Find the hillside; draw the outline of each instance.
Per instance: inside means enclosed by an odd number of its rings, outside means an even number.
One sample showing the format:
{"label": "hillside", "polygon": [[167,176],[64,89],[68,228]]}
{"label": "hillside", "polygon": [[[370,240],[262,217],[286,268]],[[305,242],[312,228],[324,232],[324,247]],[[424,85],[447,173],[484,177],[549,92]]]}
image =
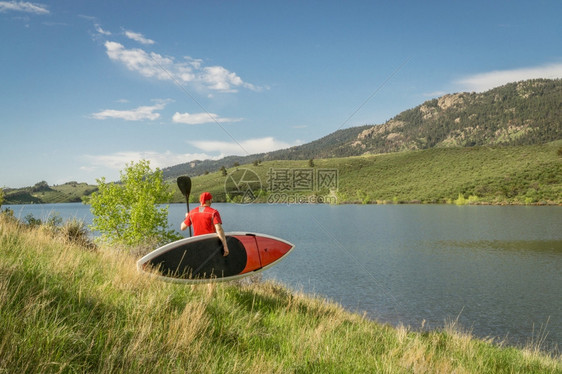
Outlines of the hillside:
{"label": "hillside", "polygon": [[[192,178],[192,198],[194,202],[201,191],[211,191],[216,202],[237,198],[225,195],[231,176],[241,179],[243,170],[254,172],[262,187],[252,184],[253,194],[258,195],[257,202],[318,202],[320,196],[325,203],[443,203],[502,204],[562,204],[562,140],[542,145],[520,146],[486,146],[446,148],[436,148],[416,151],[338,158],[315,159],[311,168],[309,161],[289,160],[265,161],[258,165],[250,164],[228,169],[228,175],[217,172]],[[337,174],[337,188],[319,188],[313,174],[323,170],[335,170]],[[310,188],[292,188],[296,173],[312,173]],[[287,177],[288,186],[282,190],[276,189],[282,177]],[[178,191],[175,197],[175,202],[181,202],[183,198]],[[247,176],[242,179],[252,180]]]}
{"label": "hillside", "polygon": [[90,194],[97,190],[97,186],[89,185],[85,183],[69,182],[61,185],[49,186],[47,182],[42,181],[33,186],[15,189],[7,188],[3,190],[4,194],[4,204],[31,204],[54,203],[77,202],[82,202],[81,198]]}
{"label": "hillside", "polygon": [[[297,202],[354,203],[460,203],[464,200],[473,204],[562,204],[562,140],[542,145],[518,146],[485,146],[440,148],[373,155],[314,159],[312,168],[307,160],[279,160],[245,164],[227,169],[227,177],[220,172],[213,172],[192,178],[192,201],[196,202],[199,193],[205,190],[212,192],[216,201],[235,201],[236,196],[226,196],[225,189],[229,189],[228,182],[245,170],[255,172],[260,183],[257,202]],[[7,189],[4,204],[63,202],[77,201],[96,190],[96,186],[72,182],[57,186],[49,186],[43,181],[34,186],[22,189]],[[292,179],[295,172],[316,173],[322,170],[335,170],[337,174],[337,187],[319,188],[314,184],[308,188],[288,188],[282,191],[276,190],[274,184],[279,182],[279,172],[287,172]],[[178,190],[174,178],[168,182],[176,193],[173,202],[183,202],[184,198]]]}
{"label": "hillside", "polygon": [[418,332],[406,327],[393,327],[374,322],[321,298],[293,292],[277,284],[260,281],[192,286],[165,283],[136,272],[135,257],[122,250],[86,248],[50,231],[48,227],[27,227],[4,214],[0,215],[0,371],[14,373],[337,373],[405,372],[460,373],[553,373],[562,371],[560,356],[540,351],[540,343],[519,349],[476,339],[451,322],[441,330]]}
{"label": "hillside", "polygon": [[242,157],[229,157],[219,160],[196,161],[178,165],[163,170],[165,178],[171,179],[184,174],[194,176],[218,170],[223,166],[228,168],[235,164],[249,164],[257,160],[307,160],[315,158],[343,157],[447,147],[464,147],[490,145],[524,145],[541,144],[562,139],[562,80],[539,79],[507,84],[483,93],[458,93],[427,101],[416,107],[399,114],[384,124],[356,127],[339,130],[310,143],[282,150]]}
{"label": "hillside", "polygon": [[562,138],[562,80],[532,80],[508,84],[483,93],[461,93],[445,96],[426,102],[419,106],[398,115],[383,125],[372,127],[359,134],[356,141],[349,144],[358,152],[381,153],[442,147],[465,147],[483,145],[520,145],[541,144]]}

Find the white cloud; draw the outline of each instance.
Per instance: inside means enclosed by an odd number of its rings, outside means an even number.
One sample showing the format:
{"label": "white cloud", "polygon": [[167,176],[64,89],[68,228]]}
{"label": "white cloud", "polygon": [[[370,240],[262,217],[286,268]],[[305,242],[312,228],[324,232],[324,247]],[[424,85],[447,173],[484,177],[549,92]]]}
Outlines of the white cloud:
{"label": "white cloud", "polygon": [[105,44],[106,48],[106,52],[110,59],[124,64],[129,70],[137,72],[146,77],[155,77],[161,80],[169,80],[170,76],[167,72],[173,65],[173,60],[154,53],[148,53],[141,49],[127,49],[120,43],[107,41]]}
{"label": "white cloud", "polygon": [[154,120],[158,119],[160,116],[160,114],[155,112],[163,109],[169,101],[165,100],[159,100],[155,105],[149,106],[141,106],[137,108],[130,110],[119,110],[109,109],[105,110],[92,114],[92,118],[103,120],[111,118],[117,119],[121,119],[129,121]]}
{"label": "white cloud", "polygon": [[204,153],[192,153],[180,154],[167,151],[163,153],[152,151],[130,151],[126,152],[118,152],[106,155],[86,155],[83,157],[87,160],[88,164],[81,167],[81,170],[92,171],[102,168],[106,168],[112,170],[123,170],[126,166],[132,162],[137,162],[141,160],[146,160],[150,161],[151,168],[163,168],[180,164],[196,160],[215,159],[217,158]]}
{"label": "white cloud", "polygon": [[128,69],[150,78],[154,77],[161,80],[175,80],[181,83],[191,83],[212,90],[222,92],[236,92],[241,87],[256,91],[262,90],[261,88],[245,82],[236,74],[220,66],[204,67],[202,60],[189,57],[185,57],[182,61],[178,62],[172,57],[166,57],[154,52],[148,52],[139,48],[128,49],[118,42],[106,41],[105,44],[107,56],[112,60],[121,63]]}
{"label": "white cloud", "polygon": [[13,11],[29,13],[36,14],[50,14],[50,12],[44,5],[27,2],[19,1],[0,1],[0,13],[4,12]]}
{"label": "white cloud", "polygon": [[190,144],[206,152],[214,153],[218,152],[222,155],[243,155],[268,152],[280,149],[291,147],[292,145],[275,139],[272,137],[266,137],[262,138],[248,139],[243,141],[237,142],[211,141],[191,141]]}
{"label": "white cloud", "polygon": [[202,70],[201,79],[212,89],[224,92],[234,92],[238,91],[234,87],[243,87],[255,91],[257,90],[255,86],[251,84],[243,82],[241,78],[237,75],[220,66],[213,66],[209,67],[204,67]]}
{"label": "white cloud", "polygon": [[102,28],[99,24],[95,24],[94,26],[97,32],[102,35],[108,36],[112,35],[112,33],[103,29]]}
{"label": "white cloud", "polygon": [[182,113],[176,112],[172,119],[174,123],[182,123],[192,125],[197,125],[201,124],[219,122],[217,123],[238,122],[243,118],[233,118],[221,117],[216,114],[203,112],[204,113],[192,113],[194,114],[186,113]]}
{"label": "white cloud", "polygon": [[508,70],[500,70],[484,73],[474,75],[463,78],[455,82],[456,83],[462,86],[462,90],[469,91],[481,92],[512,82],[520,81],[524,80],[541,78],[552,79],[562,78],[562,64],[548,64],[539,66]]}
{"label": "white cloud", "polygon": [[151,45],[156,43],[152,40],[147,38],[145,38],[143,34],[134,32],[132,31],[125,30],[124,33],[129,39],[133,40],[145,45]]}

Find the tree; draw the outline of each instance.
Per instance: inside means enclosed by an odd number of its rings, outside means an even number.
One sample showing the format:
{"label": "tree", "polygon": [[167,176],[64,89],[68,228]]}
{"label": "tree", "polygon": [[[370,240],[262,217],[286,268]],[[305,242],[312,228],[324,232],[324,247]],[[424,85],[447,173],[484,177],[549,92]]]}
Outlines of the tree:
{"label": "tree", "polygon": [[47,191],[51,190],[51,189],[46,181],[42,181],[37,183],[32,187],[32,192],[36,192]]}
{"label": "tree", "polygon": [[168,206],[158,207],[157,205],[169,202],[173,194],[167,185],[163,182],[162,171],[157,168],[155,172],[151,170],[149,161],[141,160],[137,165],[133,162],[121,172],[121,179],[119,183],[106,183],[105,178],[98,179],[98,191],[93,193],[85,202],[90,204],[93,217],[93,223],[90,228],[101,233],[101,240],[110,243],[120,243],[133,246],[148,241],[161,244],[180,238],[174,230],[169,230],[168,223]]}
{"label": "tree", "polygon": [[2,189],[0,187],[0,207],[2,206],[4,199],[4,193]]}

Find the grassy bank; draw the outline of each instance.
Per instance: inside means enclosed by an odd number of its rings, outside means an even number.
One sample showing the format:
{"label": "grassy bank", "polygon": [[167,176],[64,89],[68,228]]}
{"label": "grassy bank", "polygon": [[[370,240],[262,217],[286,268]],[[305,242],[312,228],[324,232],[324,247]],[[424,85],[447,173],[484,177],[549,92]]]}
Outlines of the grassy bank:
{"label": "grassy bank", "polygon": [[126,252],[113,249],[87,249],[41,227],[29,228],[0,214],[0,372],[41,373],[45,372],[216,373],[369,373],[376,372],[399,373],[452,373],[547,373],[562,372],[561,357],[551,358],[534,347],[523,350],[498,346],[476,339],[450,325],[441,331],[418,333],[403,327],[393,328],[370,321],[325,300],[291,292],[281,286],[268,282],[187,286],[163,283],[136,273],[135,258]]}
{"label": "grassy bank", "polygon": [[[562,140],[545,145],[531,146],[453,148],[437,148],[428,150],[355,157],[323,159],[313,160],[315,170],[323,169],[335,169],[338,173],[338,190],[334,195],[339,203],[476,203],[499,204],[562,204],[562,157],[560,153]],[[245,165],[227,168],[229,174],[242,169],[250,169],[258,175],[265,193],[257,202],[271,201],[271,171],[305,169],[310,168],[309,161],[268,161],[257,165]],[[225,176],[218,172],[193,178],[193,191],[210,190],[219,201],[225,201]],[[289,195],[298,195],[310,198],[315,194],[321,196],[330,196],[330,189],[318,189],[313,184],[313,189],[298,191],[291,189],[283,192]],[[179,191],[174,201],[182,201]],[[192,196],[195,202],[198,196]]]}

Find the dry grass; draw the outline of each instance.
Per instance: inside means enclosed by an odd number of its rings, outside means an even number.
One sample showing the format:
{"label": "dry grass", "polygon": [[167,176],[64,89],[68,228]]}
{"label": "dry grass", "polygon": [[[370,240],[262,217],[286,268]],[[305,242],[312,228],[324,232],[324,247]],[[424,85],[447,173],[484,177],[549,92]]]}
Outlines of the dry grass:
{"label": "dry grass", "polygon": [[476,339],[452,322],[442,331],[415,332],[405,327],[394,328],[372,322],[322,298],[292,292],[277,284],[261,281],[187,286],[165,283],[138,273],[135,268],[135,257],[105,247],[92,252],[75,243],[60,241],[40,229],[29,229],[5,217],[0,217],[0,372],[41,373],[45,372],[218,373],[462,373],[502,372],[509,373],[553,373],[562,371],[560,357],[549,357],[535,348],[524,350],[501,347]]}

